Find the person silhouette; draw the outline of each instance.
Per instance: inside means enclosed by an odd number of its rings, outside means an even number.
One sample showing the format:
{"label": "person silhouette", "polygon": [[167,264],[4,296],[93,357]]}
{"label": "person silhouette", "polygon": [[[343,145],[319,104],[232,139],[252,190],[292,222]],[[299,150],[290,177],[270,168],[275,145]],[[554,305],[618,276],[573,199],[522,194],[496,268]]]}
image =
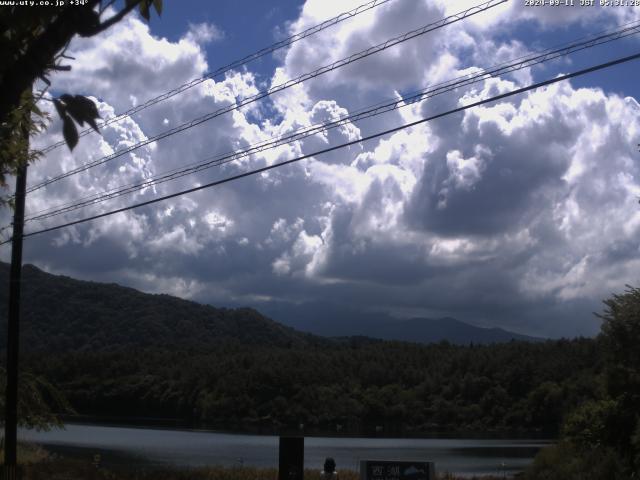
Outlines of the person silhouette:
{"label": "person silhouette", "polygon": [[335,471],[336,464],[334,459],[328,456],[325,460],[323,469],[320,474],[321,480],[338,480],[338,474],[336,470]]}

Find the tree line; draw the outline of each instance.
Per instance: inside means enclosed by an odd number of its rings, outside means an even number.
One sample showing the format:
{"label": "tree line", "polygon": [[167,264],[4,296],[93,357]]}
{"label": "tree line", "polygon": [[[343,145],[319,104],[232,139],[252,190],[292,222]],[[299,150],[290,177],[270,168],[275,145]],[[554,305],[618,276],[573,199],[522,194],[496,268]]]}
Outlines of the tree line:
{"label": "tree line", "polygon": [[423,345],[352,338],[315,346],[272,347],[229,343],[208,351],[197,349],[176,350],[154,347],[106,351],[79,350],[42,356],[34,352],[24,357],[25,366],[59,388],[78,413],[106,417],[152,417],[172,419],[223,429],[274,432],[302,428],[320,432],[367,433],[380,426],[386,433],[409,434],[438,431],[539,431],[554,435],[567,413],[596,394],[593,378],[601,369],[599,342],[589,339],[550,341],[542,343],[513,342],[504,344],[457,346],[446,343]]}

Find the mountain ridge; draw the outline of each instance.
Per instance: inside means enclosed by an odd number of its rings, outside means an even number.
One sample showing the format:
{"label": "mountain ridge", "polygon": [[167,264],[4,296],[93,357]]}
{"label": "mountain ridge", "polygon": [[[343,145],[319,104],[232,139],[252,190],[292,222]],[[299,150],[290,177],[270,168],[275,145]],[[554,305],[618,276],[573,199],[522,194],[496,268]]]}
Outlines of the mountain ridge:
{"label": "mountain ridge", "polygon": [[398,319],[382,313],[363,313],[350,310],[344,310],[330,304],[315,302],[293,307],[282,305],[260,309],[273,318],[278,318],[278,321],[297,330],[323,336],[366,336],[385,340],[404,341],[427,344],[444,341],[463,345],[473,343],[499,343],[514,340],[536,342],[542,341],[546,339],[516,333],[497,327],[480,327],[451,317]]}
{"label": "mountain ridge", "polygon": [[[539,341],[534,337],[528,337],[497,328],[481,328],[452,318],[395,320],[390,322],[385,315],[371,315],[354,312],[338,315],[335,310],[312,305],[305,311],[297,311],[292,315],[264,314],[253,308],[220,308],[164,294],[151,294],[113,283],[103,283],[74,279],[67,276],[50,274],[33,265],[23,265],[23,299],[30,299],[22,304],[21,341],[29,349],[48,351],[64,351],[70,348],[110,350],[128,347],[169,346],[176,348],[208,349],[224,342],[292,347],[331,342],[326,337],[362,337],[418,343],[435,343],[443,340],[458,344],[506,342],[512,340]],[[0,304],[7,305],[9,266],[0,261]],[[0,314],[1,321],[6,322],[6,308]],[[4,342],[6,328],[0,331],[0,341]]]}
{"label": "mountain ridge", "polygon": [[[222,342],[277,346],[302,346],[323,340],[300,332],[267,318],[252,308],[228,309],[205,305],[164,294],[150,294],[112,283],[108,284],[74,279],[66,276],[49,274],[32,265],[24,265],[23,270],[23,284],[21,312],[21,342],[28,350],[59,351],[77,348],[88,350],[109,350],[126,348],[155,346],[204,349],[214,347]],[[9,268],[6,263],[0,263],[0,304],[7,305]],[[0,319],[6,323],[6,308],[0,311]],[[6,332],[4,328],[0,331],[0,342],[5,342]]]}

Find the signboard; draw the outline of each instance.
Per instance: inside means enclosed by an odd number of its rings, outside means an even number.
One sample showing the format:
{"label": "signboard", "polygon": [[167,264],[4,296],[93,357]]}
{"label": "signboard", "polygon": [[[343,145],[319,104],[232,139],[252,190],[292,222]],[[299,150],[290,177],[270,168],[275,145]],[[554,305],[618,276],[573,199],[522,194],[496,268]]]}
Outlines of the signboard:
{"label": "signboard", "polygon": [[405,461],[383,461],[368,460],[360,462],[360,476],[361,480],[435,480],[435,466],[433,462]]}

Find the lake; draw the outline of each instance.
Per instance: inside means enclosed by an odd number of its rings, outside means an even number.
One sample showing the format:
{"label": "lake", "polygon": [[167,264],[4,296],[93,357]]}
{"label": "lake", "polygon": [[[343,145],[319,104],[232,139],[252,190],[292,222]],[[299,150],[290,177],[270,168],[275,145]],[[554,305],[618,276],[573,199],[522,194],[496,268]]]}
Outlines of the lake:
{"label": "lake", "polygon": [[[278,437],[183,430],[68,424],[65,429],[46,432],[19,430],[19,438],[41,444],[54,453],[86,457],[89,463],[94,454],[101,453],[103,465],[134,463],[146,466],[172,465],[182,467],[193,467],[206,465],[278,467]],[[333,456],[338,468],[358,470],[360,460],[371,459],[421,460],[435,462],[437,471],[447,471],[463,475],[496,474],[511,474],[521,470],[530,463],[539,449],[551,442],[543,440],[439,438],[417,439],[355,438],[345,437],[305,437],[305,467],[320,470],[326,457]]]}

